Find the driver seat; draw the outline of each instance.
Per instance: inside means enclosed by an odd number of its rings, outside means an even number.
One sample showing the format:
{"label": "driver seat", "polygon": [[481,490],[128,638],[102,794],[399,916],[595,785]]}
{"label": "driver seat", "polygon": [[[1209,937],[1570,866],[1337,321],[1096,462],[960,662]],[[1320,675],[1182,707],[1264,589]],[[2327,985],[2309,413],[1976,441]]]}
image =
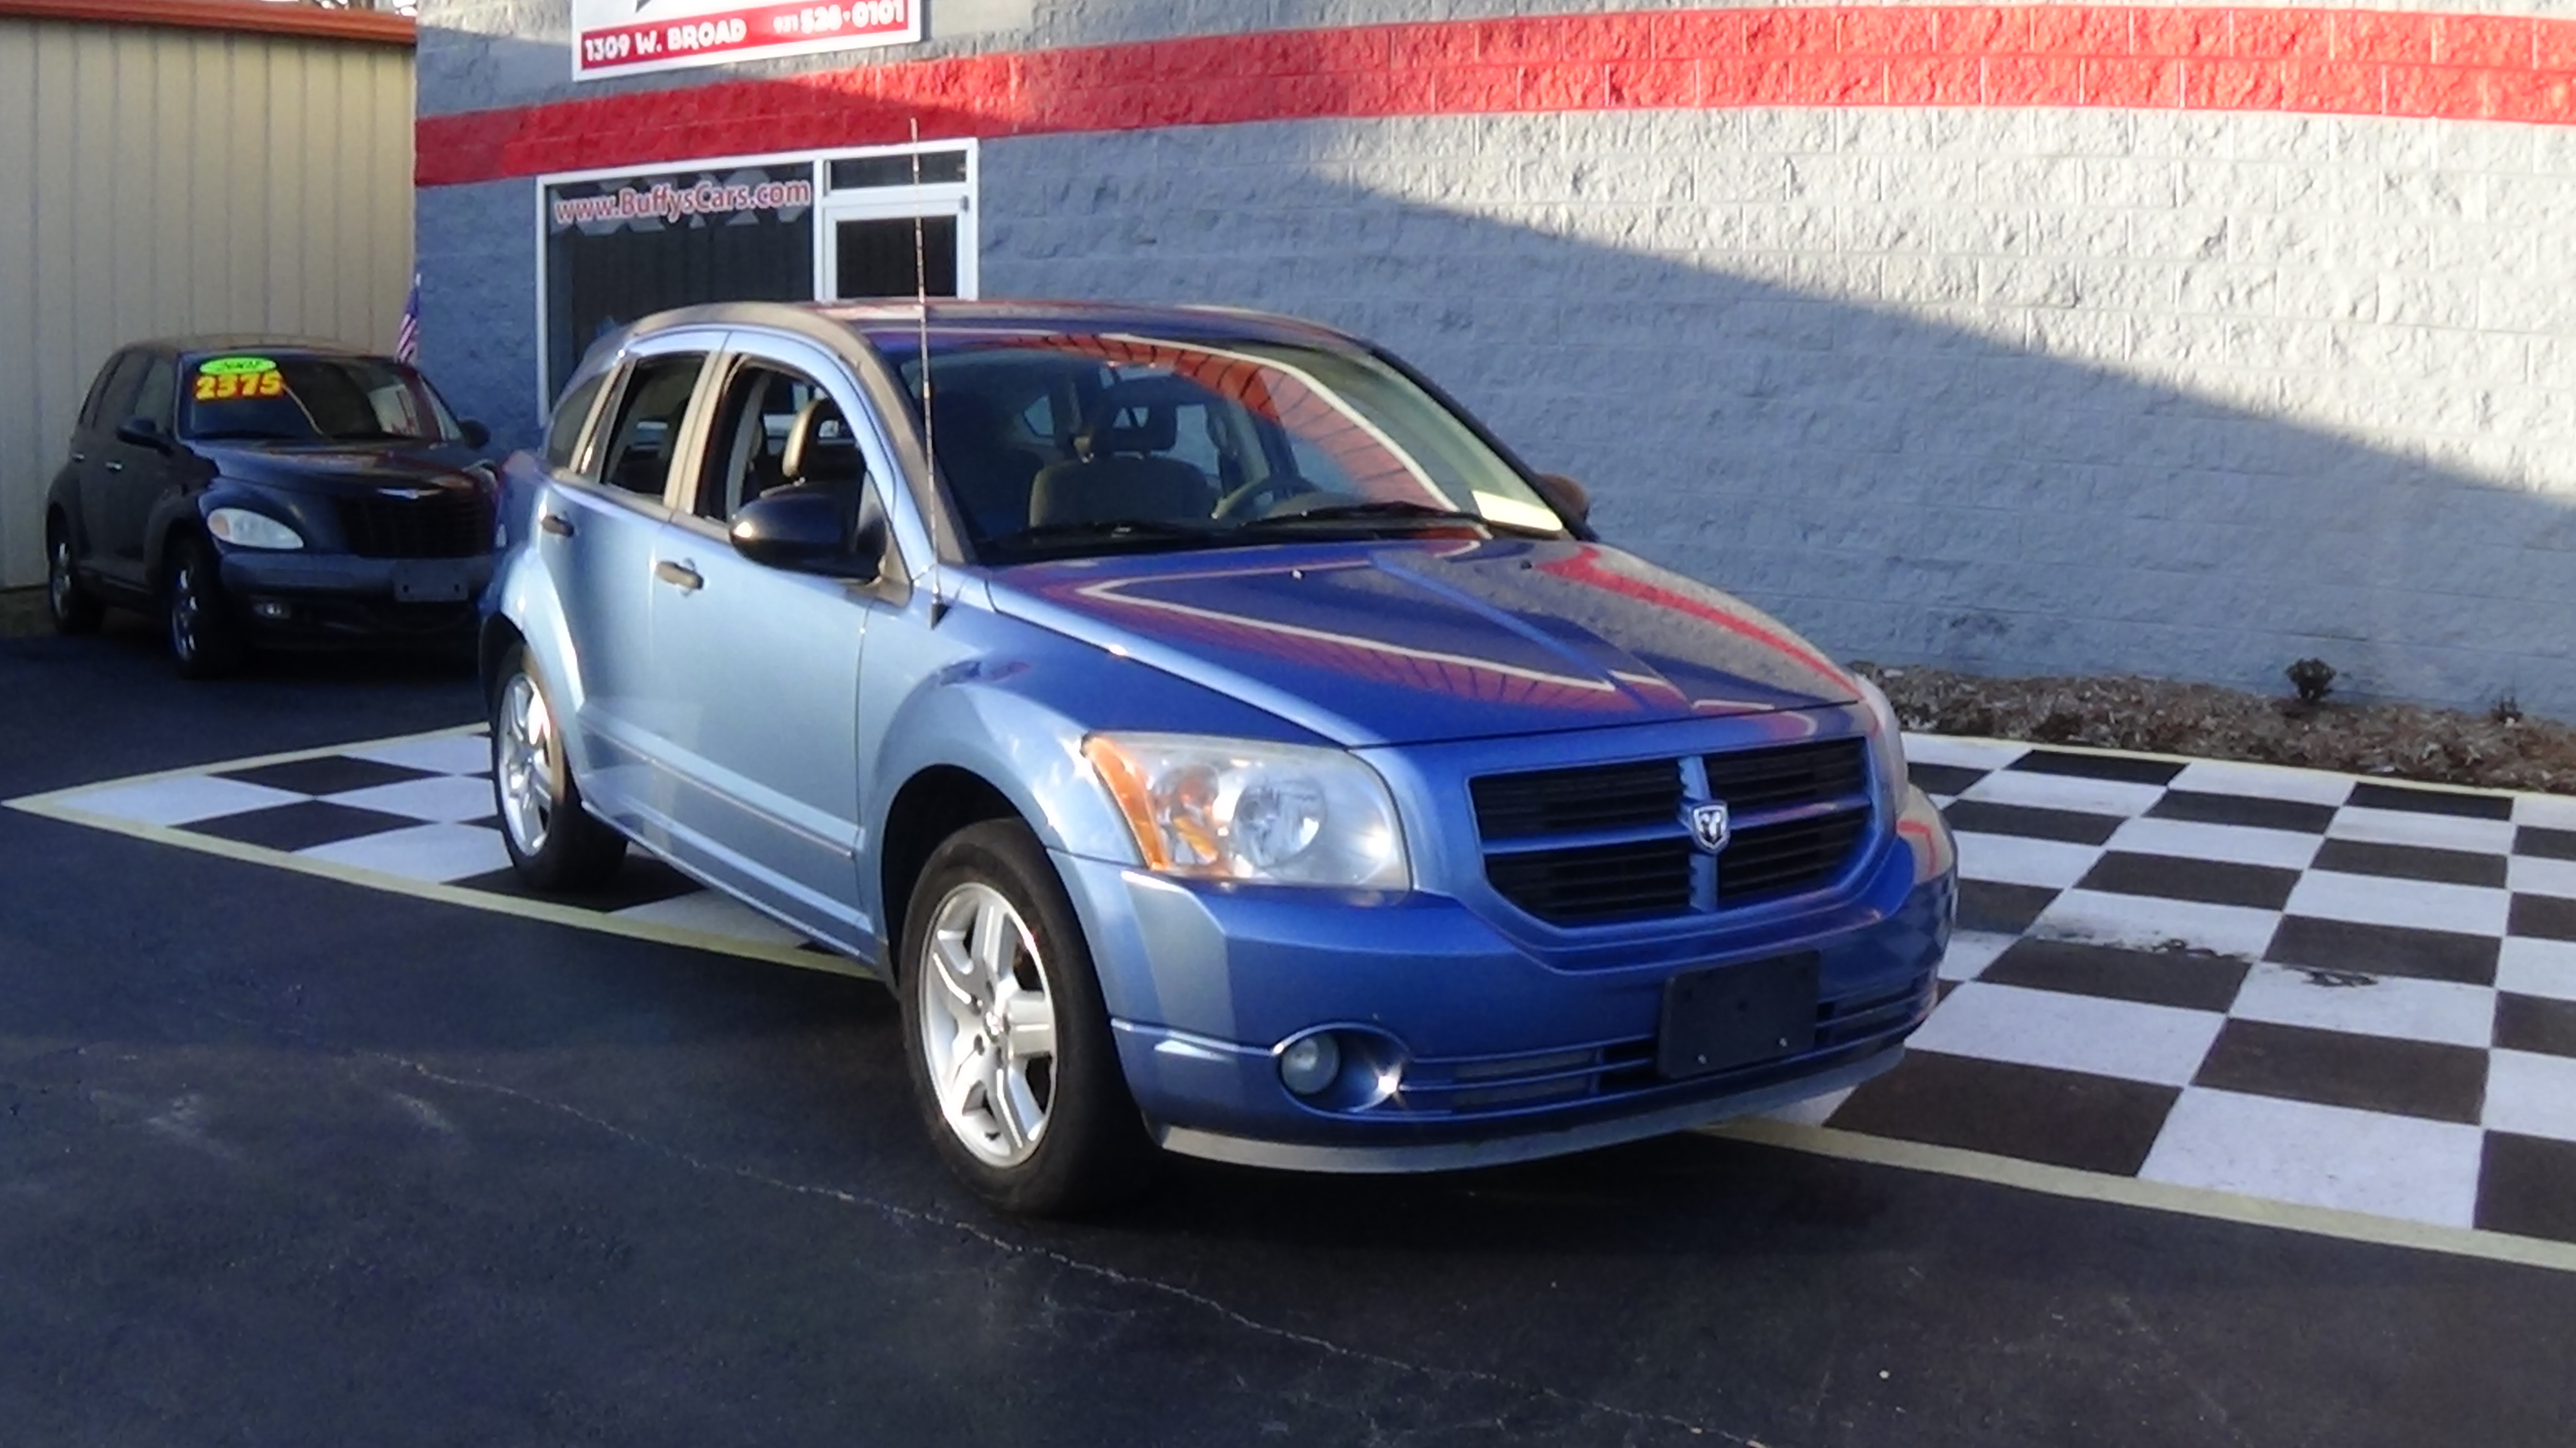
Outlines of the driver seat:
{"label": "driver seat", "polygon": [[1115,388],[1094,409],[1094,419],[1073,437],[1076,459],[1043,468],[1031,484],[1029,526],[1040,527],[1133,519],[1180,522],[1207,520],[1212,515],[1218,493],[1199,467],[1166,455],[1178,439],[1178,409],[1168,403],[1122,402]]}

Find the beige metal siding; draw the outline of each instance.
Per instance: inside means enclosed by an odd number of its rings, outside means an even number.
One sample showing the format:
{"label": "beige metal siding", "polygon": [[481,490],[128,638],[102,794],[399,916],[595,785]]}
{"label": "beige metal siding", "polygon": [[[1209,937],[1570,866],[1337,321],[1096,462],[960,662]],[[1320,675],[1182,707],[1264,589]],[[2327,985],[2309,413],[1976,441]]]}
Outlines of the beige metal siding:
{"label": "beige metal siding", "polygon": [[82,396],[96,368],[116,346],[139,337],[213,331],[278,331],[390,349],[411,275],[412,52],[399,46],[205,31],[0,18],[0,586],[42,581],[42,503]]}

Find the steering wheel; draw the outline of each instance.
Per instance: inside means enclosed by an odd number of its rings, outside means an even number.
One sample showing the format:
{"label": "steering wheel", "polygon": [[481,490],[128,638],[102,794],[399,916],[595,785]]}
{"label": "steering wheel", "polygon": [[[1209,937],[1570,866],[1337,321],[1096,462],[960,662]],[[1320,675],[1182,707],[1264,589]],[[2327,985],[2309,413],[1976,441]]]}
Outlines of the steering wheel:
{"label": "steering wheel", "polygon": [[1212,519],[1230,521],[1239,519],[1281,516],[1343,499],[1345,495],[1318,488],[1301,476],[1282,472],[1238,487],[1218,500],[1211,512]]}

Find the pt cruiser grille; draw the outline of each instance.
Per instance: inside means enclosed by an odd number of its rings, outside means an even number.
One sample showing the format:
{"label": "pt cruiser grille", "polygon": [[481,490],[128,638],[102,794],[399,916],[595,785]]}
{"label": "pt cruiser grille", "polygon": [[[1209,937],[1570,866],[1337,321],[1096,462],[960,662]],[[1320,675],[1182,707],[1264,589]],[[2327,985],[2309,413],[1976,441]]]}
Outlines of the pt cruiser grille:
{"label": "pt cruiser grille", "polygon": [[375,496],[337,499],[339,521],[350,552],[364,558],[444,558],[476,556],[490,551],[494,526],[493,508],[478,491],[444,489],[422,498]]}
{"label": "pt cruiser grille", "polygon": [[[1489,883],[1503,898],[1545,922],[1577,926],[1740,907],[1821,888],[1842,874],[1867,835],[1870,812],[1865,741],[1856,737],[1694,757],[1487,776],[1470,781]],[[1689,835],[1684,806],[1699,801],[1724,802],[1732,815],[1733,839],[1713,859],[1696,849]]]}

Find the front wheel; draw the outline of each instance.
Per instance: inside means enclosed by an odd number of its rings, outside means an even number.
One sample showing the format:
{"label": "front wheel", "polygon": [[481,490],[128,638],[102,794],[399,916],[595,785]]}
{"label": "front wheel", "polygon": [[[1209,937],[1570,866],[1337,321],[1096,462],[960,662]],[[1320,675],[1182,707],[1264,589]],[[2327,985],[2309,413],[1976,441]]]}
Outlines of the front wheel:
{"label": "front wheel", "polygon": [[1032,1215],[1062,1215],[1110,1205],[1144,1189],[1155,1154],[1125,1083],[1089,953],[1069,900],[1041,844],[1022,821],[998,820],[972,825],[945,840],[926,864],[906,914],[897,980],[915,1095],[934,1144],[949,1167],[976,1193],[1003,1210]]}
{"label": "front wheel", "polygon": [[503,661],[494,697],[491,742],[495,797],[507,851],[520,878],[532,888],[546,892],[576,891],[604,884],[621,865],[627,842],[584,810],[549,697],[535,675],[523,647],[514,647]]}
{"label": "front wheel", "polygon": [[217,560],[208,545],[192,538],[173,544],[164,593],[166,630],[176,671],[186,679],[210,679],[230,674],[241,666],[246,650],[222,587]]}

